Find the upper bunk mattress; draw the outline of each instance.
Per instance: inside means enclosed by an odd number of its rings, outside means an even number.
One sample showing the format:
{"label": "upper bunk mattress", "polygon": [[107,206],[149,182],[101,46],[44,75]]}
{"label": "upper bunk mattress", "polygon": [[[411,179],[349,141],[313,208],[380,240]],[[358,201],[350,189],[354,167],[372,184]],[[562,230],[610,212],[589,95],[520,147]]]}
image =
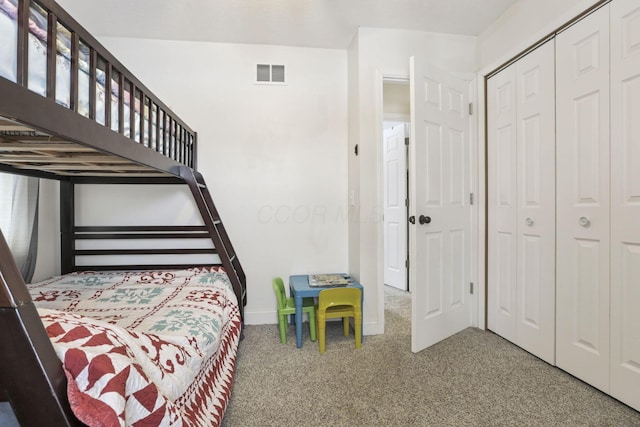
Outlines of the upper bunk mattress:
{"label": "upper bunk mattress", "polygon": [[75,415],[87,425],[113,425],[214,426],[219,424],[230,395],[241,325],[237,300],[224,270],[220,268],[194,268],[180,271],[94,272],[78,272],[27,285],[68,379],[68,397]]}

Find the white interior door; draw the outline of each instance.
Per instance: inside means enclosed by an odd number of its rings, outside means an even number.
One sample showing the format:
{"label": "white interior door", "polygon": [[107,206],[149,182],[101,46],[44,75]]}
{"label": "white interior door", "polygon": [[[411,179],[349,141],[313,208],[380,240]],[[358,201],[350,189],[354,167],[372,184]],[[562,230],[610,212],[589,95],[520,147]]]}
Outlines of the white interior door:
{"label": "white interior door", "polygon": [[489,209],[488,328],[553,365],[555,358],[555,175],[555,87],[554,41],[549,41],[488,80],[488,149]]}
{"label": "white interior door", "polygon": [[412,57],[410,61],[411,126],[410,151],[410,215],[415,218],[415,224],[410,225],[410,272],[412,291],[412,351],[417,352],[454,334],[470,325],[469,279],[470,275],[470,228],[471,209],[469,204],[470,184],[468,97],[468,83],[426,64],[422,58]]}
{"label": "white interior door", "polygon": [[487,84],[488,168],[488,304],[487,312],[488,328],[509,341],[516,342],[517,291],[516,287],[517,273],[517,229],[516,224],[517,202],[517,159],[516,68],[515,63],[489,79]]}
{"label": "white interior door", "polygon": [[399,289],[407,290],[407,271],[406,264],[408,252],[407,247],[407,210],[406,206],[407,178],[405,134],[405,124],[397,124],[392,127],[384,130],[383,153],[384,177],[384,283]]}
{"label": "white interior door", "polygon": [[610,220],[609,138],[609,7],[605,6],[558,35],[556,39],[557,85],[557,256],[556,365],[604,391],[609,392],[609,339],[610,333],[609,314],[609,253]]}
{"label": "white interior door", "polygon": [[640,3],[636,0],[617,0],[611,4],[611,46],[615,47],[611,52],[611,262],[611,367],[610,394],[640,411],[640,174]]}
{"label": "white interior door", "polygon": [[517,344],[523,348],[551,364],[555,364],[555,234],[556,202],[555,161],[555,41],[549,41],[521,59],[516,64],[517,98],[517,159],[518,167],[517,178],[518,190],[517,195],[518,205],[516,218],[518,247],[517,252],[518,263],[517,280]]}

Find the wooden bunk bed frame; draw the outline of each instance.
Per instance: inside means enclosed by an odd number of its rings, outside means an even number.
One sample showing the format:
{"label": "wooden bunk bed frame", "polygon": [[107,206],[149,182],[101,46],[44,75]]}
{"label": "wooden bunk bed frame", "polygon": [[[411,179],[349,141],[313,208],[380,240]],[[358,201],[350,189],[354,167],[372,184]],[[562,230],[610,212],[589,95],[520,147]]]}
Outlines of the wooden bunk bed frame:
{"label": "wooden bunk bed frame", "polygon": [[[15,82],[0,77],[0,171],[58,180],[60,184],[61,252],[61,273],[83,270],[181,268],[198,265],[77,265],[76,257],[89,255],[184,254],[213,253],[218,255],[238,298],[241,316],[246,302],[246,278],[202,175],[196,171],[197,135],[53,0],[38,0],[37,4],[47,12],[47,42],[46,97],[35,93],[28,86],[29,58],[28,54],[29,16],[32,0],[18,0],[17,64]],[[0,340],[3,348],[0,352],[0,402],[9,402],[20,425],[78,425],[67,400],[65,375],[4,237],[0,231]],[[78,227],[74,217],[75,184],[187,184],[203,218],[203,226]],[[164,238],[211,239],[214,249],[164,249],[76,250],[76,241],[83,239],[130,239],[143,234],[145,239]],[[61,22],[71,35],[70,106],[55,103],[57,24]],[[78,93],[79,49],[80,43],[90,49],[89,80],[89,118],[78,113]],[[96,122],[96,77],[99,58],[105,65],[105,93],[112,93],[112,75],[117,79],[117,105],[113,106],[111,96],[105,96],[104,124]],[[129,131],[125,132],[124,113],[127,102],[130,107]],[[118,110],[117,131],[112,130],[111,109]],[[137,118],[134,112],[136,103],[141,107]],[[140,129],[137,138],[134,129]],[[151,113],[145,117],[144,109]]]}

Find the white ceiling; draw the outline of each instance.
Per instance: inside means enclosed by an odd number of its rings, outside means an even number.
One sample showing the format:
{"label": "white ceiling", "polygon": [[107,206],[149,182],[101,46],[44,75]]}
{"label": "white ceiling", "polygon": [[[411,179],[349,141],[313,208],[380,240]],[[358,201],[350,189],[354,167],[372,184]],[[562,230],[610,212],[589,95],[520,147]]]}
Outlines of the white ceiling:
{"label": "white ceiling", "polygon": [[134,0],[104,0],[98,1],[78,0],[58,0],[59,4],[94,36],[121,37],[279,45],[346,49],[358,27],[372,27],[414,30],[476,36],[518,0]]}

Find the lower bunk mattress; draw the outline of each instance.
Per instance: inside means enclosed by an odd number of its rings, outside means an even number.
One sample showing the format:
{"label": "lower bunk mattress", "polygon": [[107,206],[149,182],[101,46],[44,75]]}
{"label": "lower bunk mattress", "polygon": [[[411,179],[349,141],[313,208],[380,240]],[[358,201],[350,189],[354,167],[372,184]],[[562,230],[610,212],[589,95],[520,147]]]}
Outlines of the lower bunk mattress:
{"label": "lower bunk mattress", "polygon": [[176,271],[80,272],[56,277],[29,285],[29,290],[68,379],[68,395],[72,410],[80,421],[90,426],[215,426],[220,424],[231,392],[241,325],[238,302],[228,278],[223,268],[209,267]]}

